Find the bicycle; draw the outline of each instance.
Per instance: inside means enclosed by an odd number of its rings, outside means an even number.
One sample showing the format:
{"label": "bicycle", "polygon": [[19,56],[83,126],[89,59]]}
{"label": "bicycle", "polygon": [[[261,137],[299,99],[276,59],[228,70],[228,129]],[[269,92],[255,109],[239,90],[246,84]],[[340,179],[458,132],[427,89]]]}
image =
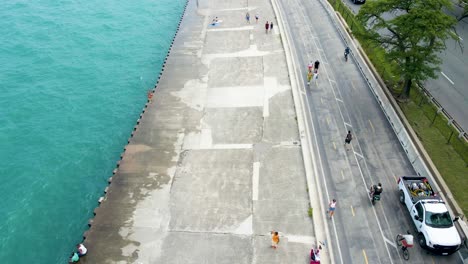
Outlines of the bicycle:
{"label": "bicycle", "polygon": [[[410,257],[408,249],[409,248],[413,247],[412,234],[411,236],[409,232],[406,233],[409,235],[405,235],[399,234],[396,236],[396,242],[399,247],[400,245],[403,253],[403,257],[405,260],[409,260]],[[411,238],[409,242],[407,238],[404,237],[409,237]]]}
{"label": "bicycle", "polygon": [[348,56],[350,52],[349,46],[348,48],[347,46],[344,52],[344,56],[346,63],[348,60]]}

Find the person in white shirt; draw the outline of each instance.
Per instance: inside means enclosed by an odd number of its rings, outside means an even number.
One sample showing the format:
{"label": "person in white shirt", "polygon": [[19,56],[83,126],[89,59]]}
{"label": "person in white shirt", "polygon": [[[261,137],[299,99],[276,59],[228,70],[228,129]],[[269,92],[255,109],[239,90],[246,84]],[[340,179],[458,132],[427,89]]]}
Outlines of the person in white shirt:
{"label": "person in white shirt", "polygon": [[86,255],[87,253],[87,248],[82,244],[78,244],[77,247],[78,251],[77,252],[80,257]]}

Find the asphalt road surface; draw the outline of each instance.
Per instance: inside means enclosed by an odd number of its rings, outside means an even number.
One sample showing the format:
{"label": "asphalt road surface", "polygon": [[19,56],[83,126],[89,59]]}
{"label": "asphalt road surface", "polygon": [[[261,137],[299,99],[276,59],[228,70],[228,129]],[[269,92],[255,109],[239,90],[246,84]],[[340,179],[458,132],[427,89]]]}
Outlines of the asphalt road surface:
{"label": "asphalt road surface", "polygon": [[[468,54],[461,49],[459,44],[455,40],[449,39],[446,43],[446,50],[439,55],[442,60],[441,69],[437,73],[438,79],[430,79],[425,82],[425,88],[429,90],[434,97],[460,125],[466,131],[468,131],[468,86],[464,85],[468,82]],[[468,19],[466,18],[456,24],[456,31],[460,37],[460,42],[463,47],[467,47],[468,43]],[[362,6],[354,4],[349,0],[342,0],[353,12],[357,14]],[[454,3],[454,10],[448,11],[452,16],[459,16],[463,8]]]}
{"label": "asphalt road surface", "polygon": [[[363,77],[351,58],[346,62],[343,56],[345,45],[326,10],[320,1],[279,0],[286,30],[290,37],[292,53],[302,81],[299,85],[309,108],[309,117],[313,127],[313,142],[316,161],[319,167],[321,185],[326,202],[335,197],[338,202],[335,217],[327,223],[331,234],[331,241],[325,241],[328,247],[333,247],[335,263],[462,263],[467,252],[458,252],[450,256],[436,256],[428,254],[417,245],[410,250],[410,260],[406,262],[395,245],[396,234],[409,230],[416,236],[413,225],[404,207],[399,203],[396,180],[398,176],[415,174],[391,127],[369,89]],[[367,193],[368,186],[379,182],[383,184],[384,192],[381,200],[373,207]],[[320,60],[319,79],[307,85],[306,75],[308,61]],[[354,134],[351,150],[346,150],[343,143],[348,129]]]}

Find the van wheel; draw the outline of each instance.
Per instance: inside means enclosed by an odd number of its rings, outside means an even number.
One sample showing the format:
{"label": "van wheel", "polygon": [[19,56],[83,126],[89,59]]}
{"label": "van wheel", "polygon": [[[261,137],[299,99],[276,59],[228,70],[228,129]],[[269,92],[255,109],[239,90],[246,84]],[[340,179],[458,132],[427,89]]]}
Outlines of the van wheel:
{"label": "van wheel", "polygon": [[404,205],[405,203],[405,196],[403,191],[401,189],[400,192],[399,197],[400,203]]}
{"label": "van wheel", "polygon": [[426,242],[426,240],[423,234],[421,233],[419,233],[418,236],[418,242],[421,247],[421,248],[425,248],[427,247]]}

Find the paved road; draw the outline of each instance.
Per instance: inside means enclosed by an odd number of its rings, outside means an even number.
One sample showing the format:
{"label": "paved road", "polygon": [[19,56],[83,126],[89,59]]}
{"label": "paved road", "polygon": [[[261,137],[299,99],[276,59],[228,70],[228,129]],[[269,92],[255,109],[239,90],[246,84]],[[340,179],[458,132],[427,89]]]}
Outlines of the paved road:
{"label": "paved road", "polygon": [[[342,56],[345,46],[326,11],[319,1],[280,0],[285,25],[290,34],[296,59],[297,65],[301,65],[299,75],[305,77],[307,62],[321,60],[319,80],[308,87],[305,78],[302,79],[304,98],[309,106],[309,113],[314,129],[315,156],[320,170],[320,177],[326,201],[335,198],[339,201],[335,218],[328,223],[331,234],[331,245],[334,249],[334,258],[336,263],[406,263],[393,243],[396,234],[413,228],[408,215],[398,200],[396,177],[400,175],[412,175],[414,172],[388,122],[352,60],[345,62]],[[449,257],[431,256],[416,246],[411,251],[411,263],[462,263],[461,256],[457,253]],[[382,201],[373,208],[367,196],[367,187],[376,182],[382,182],[385,191]],[[351,130],[355,137],[350,152],[344,149],[343,142],[347,130]]]}
{"label": "paved road", "polygon": [[[437,72],[438,79],[430,79],[425,82],[425,88],[429,90],[436,99],[450,114],[460,125],[466,131],[468,131],[468,87],[466,84],[468,81],[468,56],[467,52],[463,52],[459,45],[454,40],[450,39],[447,41],[445,51],[440,54],[442,61],[440,72]],[[456,24],[456,31],[461,38],[460,41],[465,48],[468,47],[468,20],[466,19]],[[354,13],[358,13],[362,5],[355,5],[349,0],[341,0],[352,9]],[[455,16],[459,16],[463,9],[457,5],[454,5],[454,10],[448,12]]]}

